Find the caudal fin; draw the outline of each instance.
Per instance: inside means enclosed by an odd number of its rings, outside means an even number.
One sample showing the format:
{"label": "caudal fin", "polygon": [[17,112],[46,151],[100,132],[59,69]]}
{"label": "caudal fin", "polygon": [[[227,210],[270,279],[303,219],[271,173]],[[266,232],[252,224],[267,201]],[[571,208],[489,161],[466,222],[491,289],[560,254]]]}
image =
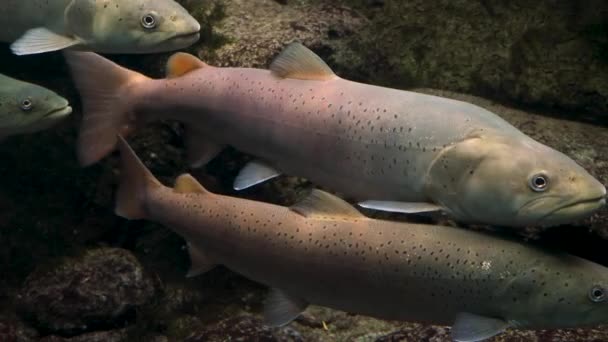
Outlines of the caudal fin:
{"label": "caudal fin", "polygon": [[122,136],[117,136],[119,151],[120,149],[121,160],[120,183],[117,193],[115,213],[119,216],[129,219],[141,219],[146,218],[145,202],[149,189],[156,188],[163,186],[152,174],[141,161]]}
{"label": "caudal fin", "polygon": [[134,116],[132,112],[132,96],[131,92],[135,84],[150,79],[145,76],[122,67],[103,57],[91,52],[81,52],[65,51],[65,56],[76,86],[80,93],[83,106],[83,120],[81,125],[77,148],[78,158],[82,166],[88,166],[97,162],[111,152],[116,146],[118,134],[126,136],[134,129]]}

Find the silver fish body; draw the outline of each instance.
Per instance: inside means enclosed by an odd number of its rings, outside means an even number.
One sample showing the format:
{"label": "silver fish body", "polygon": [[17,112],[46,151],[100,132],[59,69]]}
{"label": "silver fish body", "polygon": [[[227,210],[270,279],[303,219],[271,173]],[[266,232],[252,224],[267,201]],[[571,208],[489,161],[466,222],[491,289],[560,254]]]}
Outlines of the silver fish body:
{"label": "silver fish body", "polygon": [[[394,222],[369,219],[338,198],[320,191],[314,191],[310,197],[290,208],[213,194],[207,191],[189,175],[179,177],[173,190],[158,183],[123,141],[120,146],[123,163],[116,213],[130,219],[144,218],[166,225],[186,239],[193,257],[193,275],[210,269],[213,265],[220,264],[261,283],[281,291],[270,302],[265,314],[271,323],[285,323],[294,318],[310,303],[386,319],[453,325],[457,340],[480,340],[484,326],[492,331],[488,337],[509,327],[534,329],[572,327],[598,324],[608,321],[608,307],[605,290],[608,285],[608,268],[570,255],[545,250],[495,236],[455,228]],[[300,308],[292,313],[284,307]]]}
{"label": "silver fish body", "polygon": [[[197,163],[204,164],[227,144],[258,157],[264,163],[245,171],[239,181],[248,186],[283,173],[305,177],[315,183],[354,198],[375,209],[410,212],[441,208],[461,221],[517,227],[536,224],[550,225],[566,223],[588,216],[605,203],[606,188],[567,156],[530,138],[496,115],[475,105],[440,97],[352,82],[328,73],[311,52],[301,47],[291,47],[280,56],[271,70],[211,67],[196,59],[176,54],[169,63],[169,79],[153,80],[119,67],[94,55],[73,55],[68,58],[85,105],[85,116],[80,137],[79,156],[85,166],[96,161],[114,147],[116,133],[128,134],[138,122],[170,118],[184,122],[188,130],[187,144]],[[115,101],[99,101],[100,83],[107,99],[122,96],[118,107]],[[90,69],[102,65],[104,75]],[[115,129],[108,129],[108,121],[112,121]]]}
{"label": "silver fish body", "polygon": [[69,48],[71,49],[95,51],[105,53],[149,53],[176,50],[193,44],[199,37],[200,25],[186,10],[173,0],[107,0],[103,1],[83,0],[5,0],[0,11],[0,21],[5,27],[0,34],[0,41],[9,42],[14,53],[21,55],[47,52]]}
{"label": "silver fish body", "polygon": [[67,100],[56,93],[43,87],[30,83],[22,81],[0,74],[0,140],[15,135],[32,133],[44,130],[53,126],[71,114],[72,110]]}

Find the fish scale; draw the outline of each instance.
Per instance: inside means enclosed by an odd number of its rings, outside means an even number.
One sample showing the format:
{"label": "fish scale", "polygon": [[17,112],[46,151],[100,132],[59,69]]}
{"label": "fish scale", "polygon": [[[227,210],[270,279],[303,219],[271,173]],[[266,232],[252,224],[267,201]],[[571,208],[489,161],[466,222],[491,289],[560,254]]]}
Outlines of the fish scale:
{"label": "fish scale", "polygon": [[219,263],[247,277],[288,294],[284,300],[293,303],[315,304],[385,319],[453,325],[464,312],[496,322],[503,322],[501,327],[535,328],[551,328],[597,324],[608,320],[607,304],[591,301],[588,294],[594,287],[603,290],[608,283],[608,271],[600,265],[563,253],[547,250],[488,234],[454,228],[370,219],[362,215],[345,202],[332,195],[316,190],[305,200],[289,208],[270,204],[214,194],[207,191],[189,175],[179,176],[174,189],[163,186],[149,173],[123,140],[120,144],[122,163],[122,178],[117,199],[117,214],[130,219],[148,219],[168,226],[187,240],[192,257],[193,269],[206,270]]}
{"label": "fish scale", "polygon": [[275,59],[269,70],[246,68],[219,68],[210,66],[191,55],[176,53],[167,62],[167,79],[153,79],[119,66],[95,54],[71,53],[67,59],[83,101],[84,117],[78,144],[78,153],[81,164],[90,166],[115,148],[117,134],[128,135],[143,123],[171,118],[184,123],[186,130],[184,137],[190,164],[194,167],[204,165],[228,145],[257,157],[236,176],[233,188],[241,190],[283,174],[303,177],[318,185],[354,199],[366,208],[409,213],[443,210],[461,222],[492,224],[511,227],[565,224],[588,216],[605,204],[606,187],[567,156],[530,138],[496,115],[478,106],[445,98],[349,81],[336,76],[320,58],[300,44],[291,44]]}

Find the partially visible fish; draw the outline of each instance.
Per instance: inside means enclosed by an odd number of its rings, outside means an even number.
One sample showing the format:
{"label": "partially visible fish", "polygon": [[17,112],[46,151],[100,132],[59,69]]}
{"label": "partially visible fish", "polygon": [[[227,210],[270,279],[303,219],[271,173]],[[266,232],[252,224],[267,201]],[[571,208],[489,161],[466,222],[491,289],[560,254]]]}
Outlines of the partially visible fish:
{"label": "partially visible fish", "polygon": [[318,56],[299,44],[292,44],[272,63],[271,70],[213,67],[188,54],[177,53],[168,61],[167,79],[155,80],[123,68],[93,53],[69,53],[68,62],[84,103],[84,116],[78,144],[79,159],[84,166],[96,162],[115,147],[117,133],[128,134],[139,124],[150,120],[173,119],[184,122],[187,128],[186,143],[193,166],[204,165],[227,144],[260,158],[244,168],[235,181],[235,189],[240,190],[284,173],[304,177],[321,186],[354,198],[367,208],[408,213],[443,210],[459,221],[515,227],[531,225],[552,225],[568,223],[588,216],[605,204],[606,188],[569,157],[532,139],[493,113],[472,104],[434,96],[352,82],[336,76]]}
{"label": "partially visible fish", "polygon": [[190,175],[179,176],[173,189],[161,185],[140,161],[122,138],[119,143],[122,161],[121,180],[117,196],[116,214],[129,219],[148,219],[168,226],[187,240],[192,261],[191,276],[203,273],[218,265],[223,265],[249,278],[273,288],[264,311],[269,325],[283,325],[294,319],[311,304],[392,320],[416,321],[452,326],[452,335],[456,341],[478,341],[500,333],[507,328],[542,329],[590,326],[608,322],[608,268],[571,255],[545,250],[487,234],[456,228],[376,220],[365,217],[347,203],[334,196],[317,190],[306,199],[290,208],[210,193]]}
{"label": "partially visible fish", "polygon": [[47,129],[66,117],[73,112],[67,100],[54,92],[37,85],[17,80],[0,74],[0,141],[9,136],[31,133]]}
{"label": "partially visible fish", "polygon": [[0,9],[0,22],[4,26],[0,32],[0,41],[13,43],[10,48],[17,55],[41,53],[69,48],[107,53],[149,53],[175,50],[187,47],[199,39],[200,25],[183,7],[173,0],[3,0]]}

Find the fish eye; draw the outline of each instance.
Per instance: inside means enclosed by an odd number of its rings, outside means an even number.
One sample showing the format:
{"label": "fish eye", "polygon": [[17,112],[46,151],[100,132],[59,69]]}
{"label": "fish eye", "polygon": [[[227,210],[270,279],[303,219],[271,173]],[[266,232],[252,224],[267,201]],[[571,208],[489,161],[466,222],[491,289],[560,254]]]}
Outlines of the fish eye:
{"label": "fish eye", "polygon": [[33,105],[33,103],[31,99],[29,98],[25,98],[27,99],[22,100],[21,105],[21,109],[25,111],[28,111],[32,109]]}
{"label": "fish eye", "polygon": [[537,192],[541,192],[546,190],[549,184],[549,177],[544,174],[540,173],[532,176],[529,181],[529,185],[531,189]]}
{"label": "fish eye", "polygon": [[148,29],[152,29],[156,27],[157,25],[157,21],[155,15],[151,13],[148,13],[141,18],[141,23],[144,28]]}
{"label": "fish eye", "polygon": [[597,303],[602,302],[606,300],[606,295],[605,291],[602,287],[598,286],[594,286],[589,292],[589,299],[592,301]]}

